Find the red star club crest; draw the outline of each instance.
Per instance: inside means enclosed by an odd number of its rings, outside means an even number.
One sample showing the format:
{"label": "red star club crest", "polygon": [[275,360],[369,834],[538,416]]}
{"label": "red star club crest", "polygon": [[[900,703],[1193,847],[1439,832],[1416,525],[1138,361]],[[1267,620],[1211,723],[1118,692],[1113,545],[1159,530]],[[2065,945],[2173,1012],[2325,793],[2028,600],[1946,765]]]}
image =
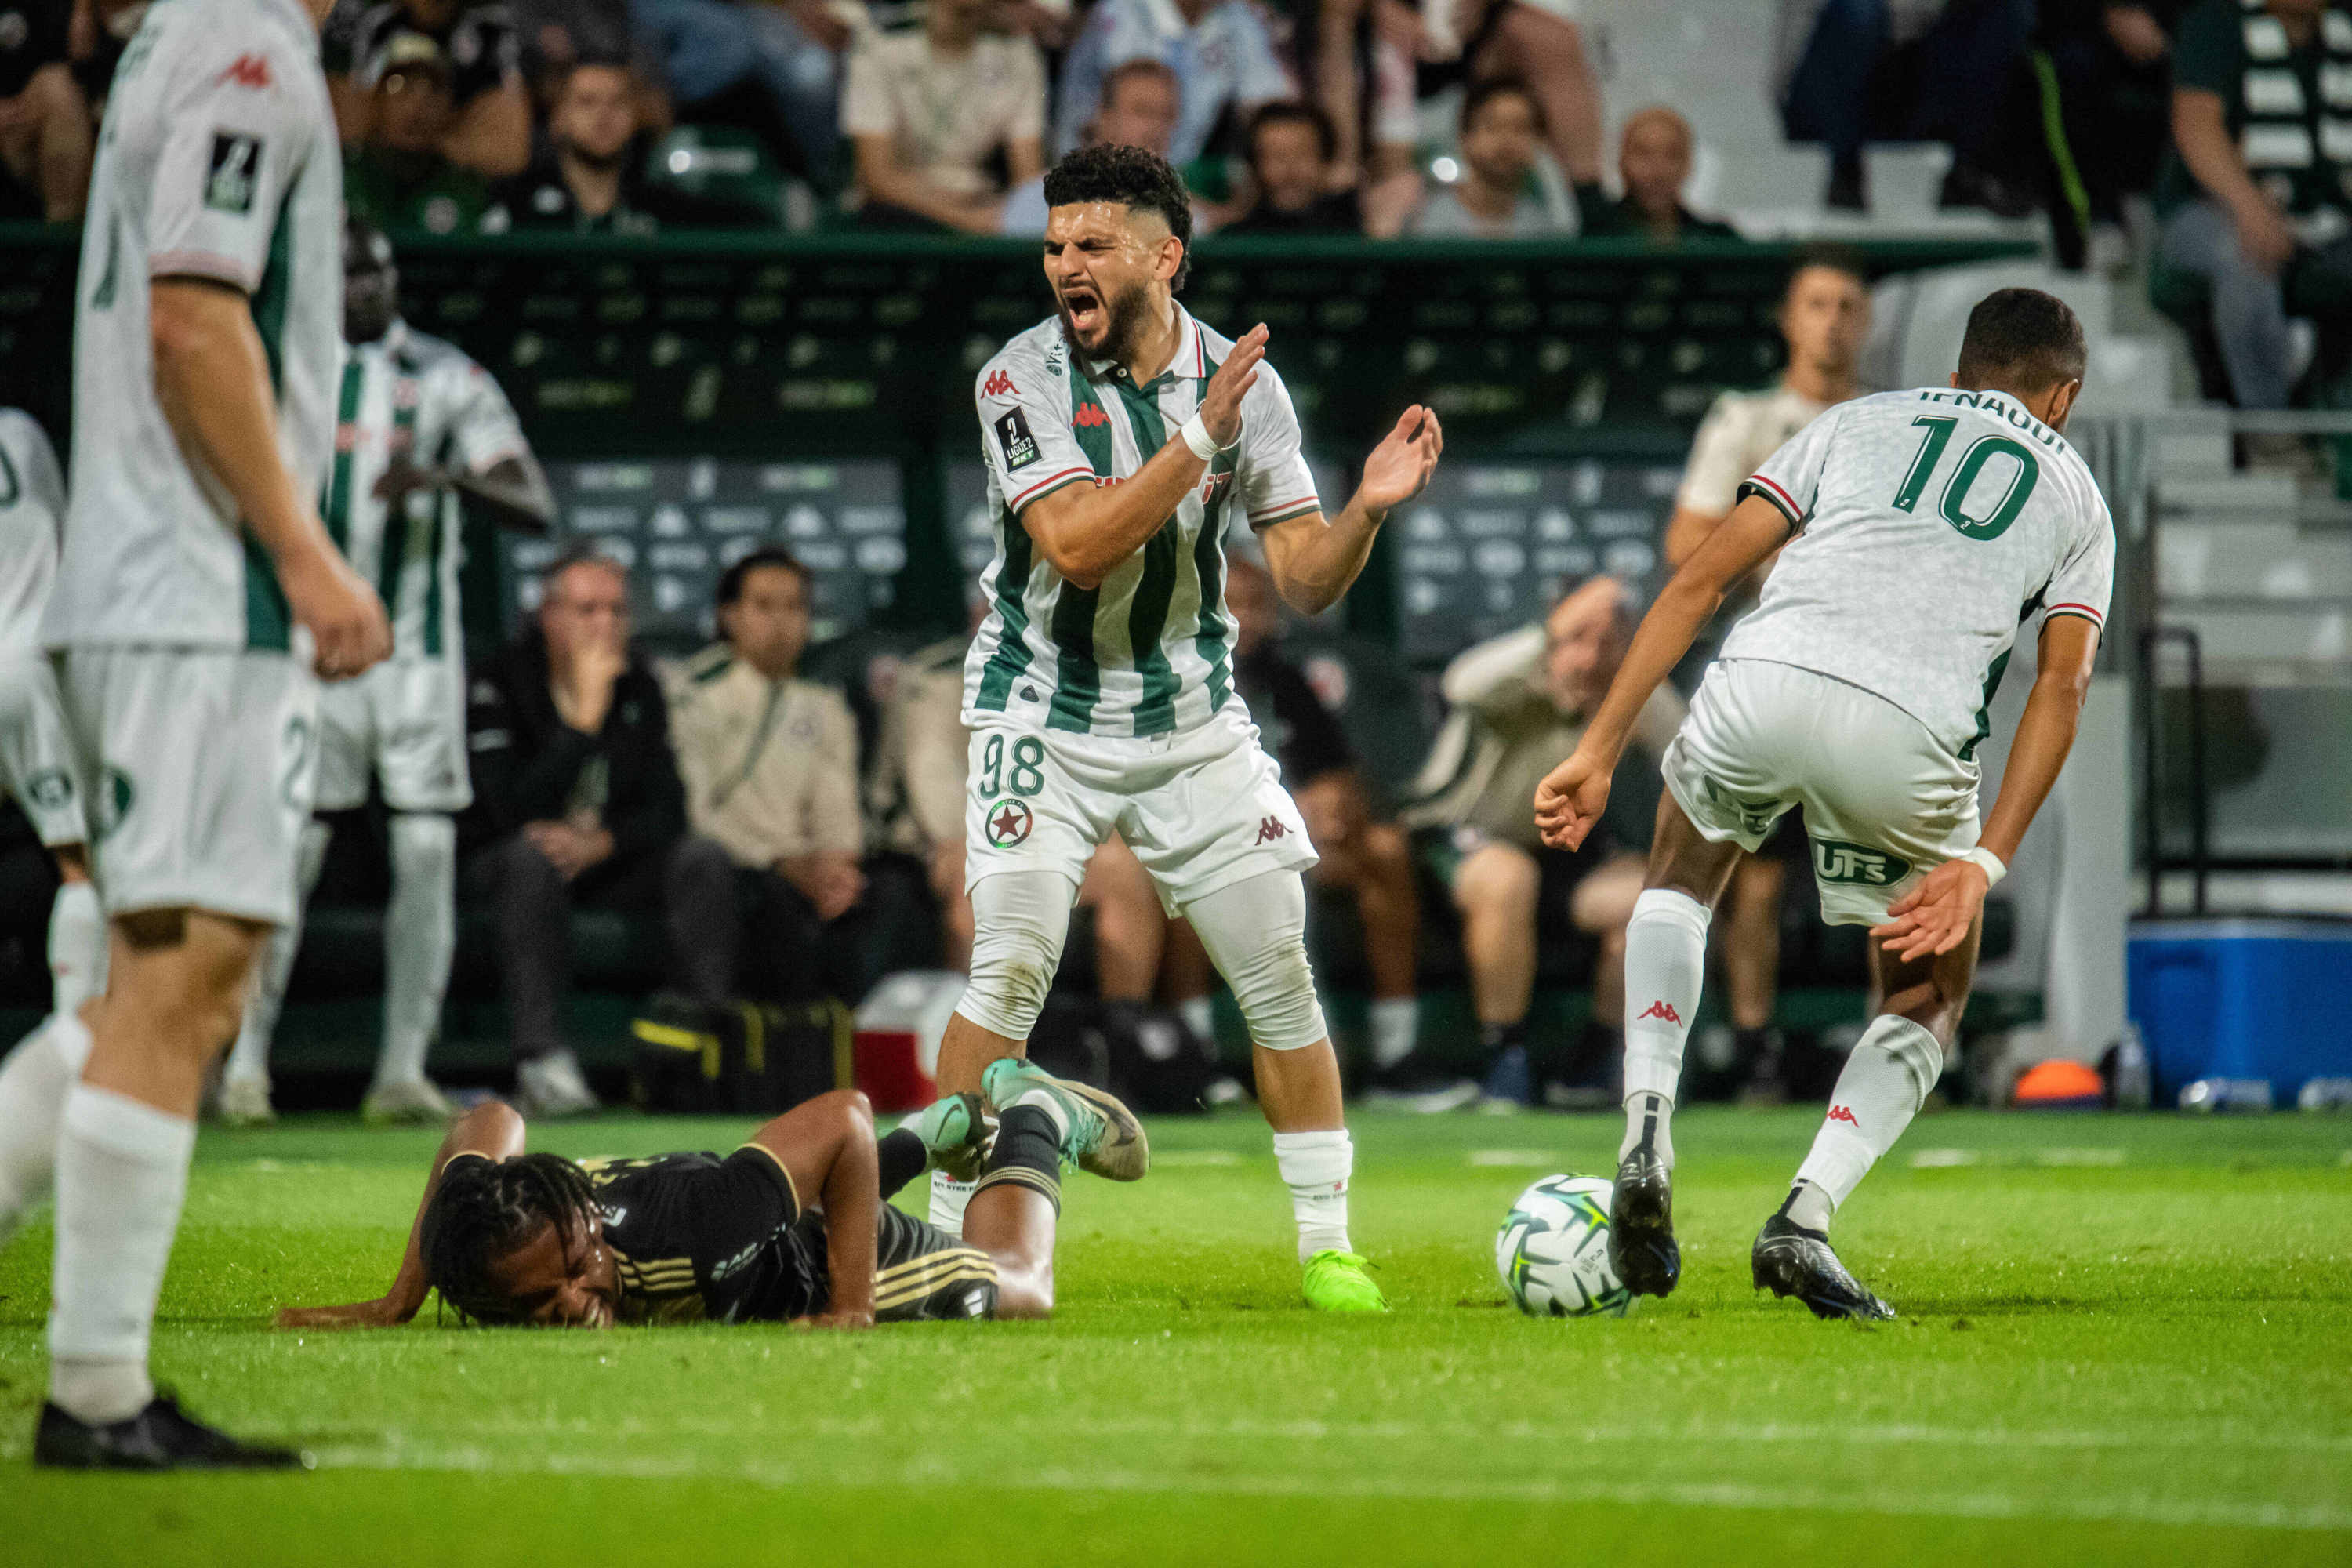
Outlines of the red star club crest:
{"label": "red star club crest", "polygon": [[998,803],[991,811],[986,823],[986,829],[991,846],[1000,848],[1007,848],[1024,842],[1029,836],[1034,825],[1034,816],[1030,807],[1024,802],[1008,799]]}

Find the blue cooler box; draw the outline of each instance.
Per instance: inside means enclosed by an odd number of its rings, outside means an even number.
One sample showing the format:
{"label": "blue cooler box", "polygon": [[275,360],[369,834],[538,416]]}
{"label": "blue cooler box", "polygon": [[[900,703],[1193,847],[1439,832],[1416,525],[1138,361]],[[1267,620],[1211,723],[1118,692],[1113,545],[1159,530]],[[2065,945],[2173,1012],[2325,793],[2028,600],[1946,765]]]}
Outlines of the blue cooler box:
{"label": "blue cooler box", "polygon": [[2269,1079],[2275,1106],[2292,1107],[2303,1084],[2312,1078],[2352,1076],[2352,923],[2298,918],[2244,918],[2134,921],[2127,936],[2127,1009],[2148,1050],[2158,1105],[2171,1106],[2183,1085],[2207,1077]]}

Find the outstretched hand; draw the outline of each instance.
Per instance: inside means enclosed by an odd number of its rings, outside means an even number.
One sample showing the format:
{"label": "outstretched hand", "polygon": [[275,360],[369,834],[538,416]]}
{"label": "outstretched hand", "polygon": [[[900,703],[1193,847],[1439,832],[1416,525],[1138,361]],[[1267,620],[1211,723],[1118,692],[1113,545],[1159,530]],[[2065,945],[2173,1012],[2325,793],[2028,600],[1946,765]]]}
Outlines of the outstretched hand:
{"label": "outstretched hand", "polygon": [[1945,954],[1960,944],[1980,916],[1990,880],[1983,868],[1970,859],[1954,859],[1936,867],[1909,891],[1889,907],[1890,921],[1873,928],[1870,934],[1895,958],[1907,962],[1925,956]]}
{"label": "outstretched hand", "polygon": [[1269,335],[1269,330],[1262,322],[1239,339],[1209,382],[1199,406],[1199,416],[1211,439],[1220,447],[1231,446],[1240,436],[1243,398],[1255,383]]}
{"label": "outstretched hand", "polygon": [[1366,458],[1359,489],[1359,500],[1368,510],[1381,514],[1418,496],[1429,482],[1443,449],[1443,432],[1435,412],[1420,405],[1406,409],[1393,428]]}
{"label": "outstretched hand", "polygon": [[1614,768],[1580,751],[1553,769],[1539,784],[1534,799],[1535,820],[1543,842],[1551,847],[1571,851],[1580,847],[1600,818],[1611,795]]}

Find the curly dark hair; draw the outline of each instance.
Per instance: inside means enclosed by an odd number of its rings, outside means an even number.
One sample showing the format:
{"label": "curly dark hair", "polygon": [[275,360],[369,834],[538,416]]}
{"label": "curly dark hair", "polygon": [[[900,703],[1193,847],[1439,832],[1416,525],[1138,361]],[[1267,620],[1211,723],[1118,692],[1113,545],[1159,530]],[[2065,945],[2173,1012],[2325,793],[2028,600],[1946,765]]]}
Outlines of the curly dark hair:
{"label": "curly dark hair", "polygon": [[1171,287],[1181,289],[1189,273],[1193,227],[1190,192],[1179,172],[1163,158],[1144,149],[1125,146],[1096,145],[1077,149],[1062,159],[1045,176],[1043,194],[1049,208],[1076,204],[1107,202],[1158,213],[1185,248]]}
{"label": "curly dark hair", "polygon": [[422,1218],[419,1247],[427,1282],[465,1321],[511,1325],[525,1321],[513,1301],[489,1281],[490,1266],[530,1242],[544,1226],[593,1223],[592,1188],[584,1170],[567,1159],[541,1152],[494,1162],[480,1157],[452,1160]]}

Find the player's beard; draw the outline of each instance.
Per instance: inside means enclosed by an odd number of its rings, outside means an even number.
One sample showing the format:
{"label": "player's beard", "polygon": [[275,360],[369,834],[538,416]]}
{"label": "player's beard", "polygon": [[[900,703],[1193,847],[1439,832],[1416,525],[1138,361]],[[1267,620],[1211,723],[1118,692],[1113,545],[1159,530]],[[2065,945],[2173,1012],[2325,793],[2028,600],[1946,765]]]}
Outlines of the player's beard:
{"label": "player's beard", "polygon": [[1148,286],[1139,281],[1115,295],[1097,293],[1106,326],[1100,347],[1090,348],[1082,342],[1072,322],[1069,310],[1057,300],[1056,308],[1063,336],[1075,354],[1089,359],[1125,363],[1150,318],[1150,298]]}

